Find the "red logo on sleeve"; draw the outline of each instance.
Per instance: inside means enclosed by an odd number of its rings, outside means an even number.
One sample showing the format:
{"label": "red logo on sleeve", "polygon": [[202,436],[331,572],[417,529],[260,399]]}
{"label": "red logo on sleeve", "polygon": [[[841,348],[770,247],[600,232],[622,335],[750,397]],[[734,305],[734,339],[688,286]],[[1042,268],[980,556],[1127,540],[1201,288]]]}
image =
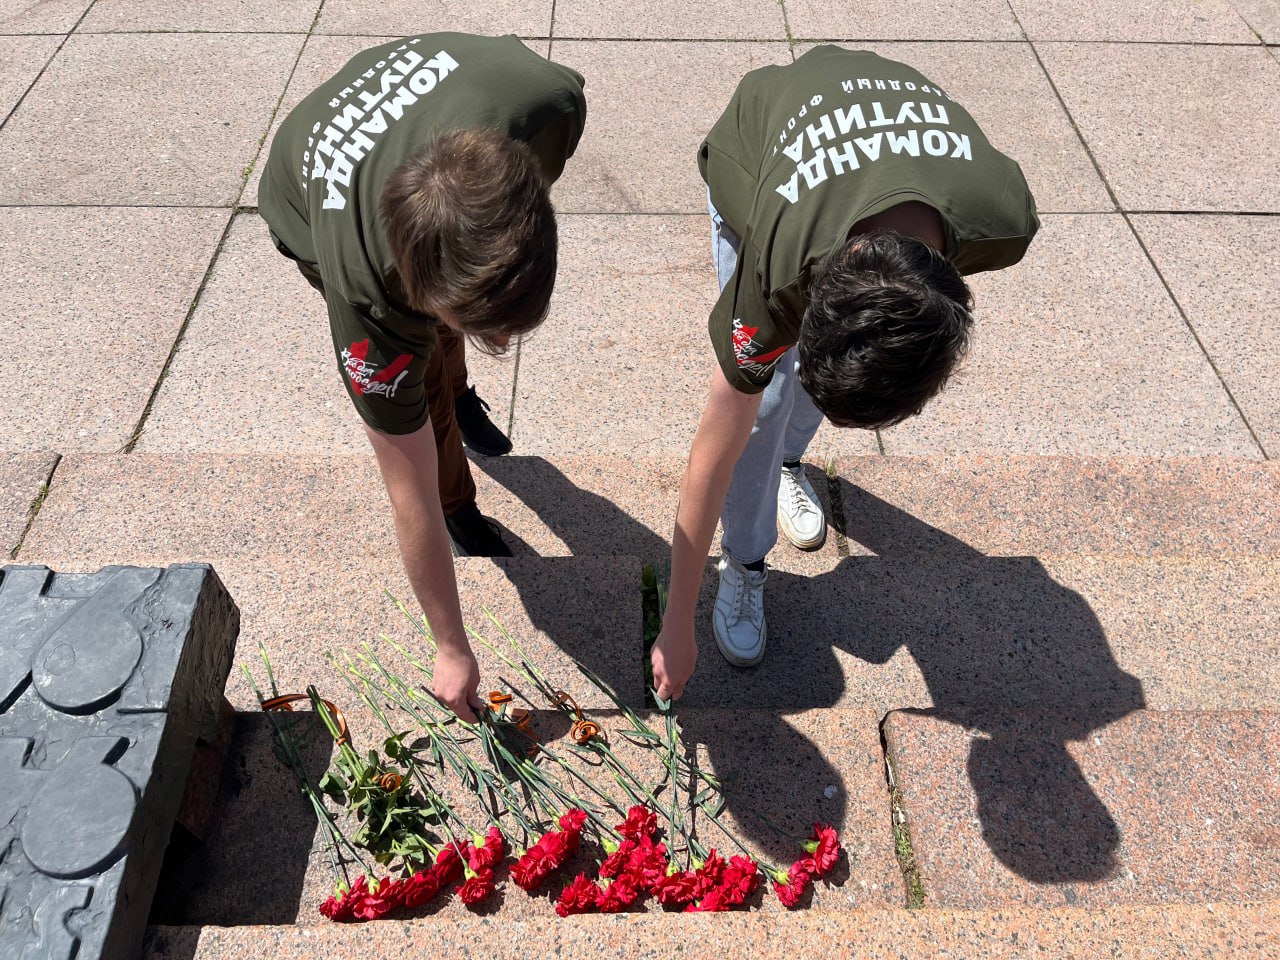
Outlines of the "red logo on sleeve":
{"label": "red logo on sleeve", "polygon": [[737,364],[745,372],[758,375],[769,371],[790,347],[785,345],[763,354],[758,353],[762,345],[754,339],[759,327],[745,327],[739,319],[735,319],[733,323],[732,344]]}
{"label": "red logo on sleeve", "polygon": [[372,395],[382,395],[389,398],[394,397],[412,359],[411,354],[401,354],[380,372],[375,364],[367,360],[369,341],[365,339],[342,351],[341,355],[344,371],[351,381],[353,391],[357,396]]}

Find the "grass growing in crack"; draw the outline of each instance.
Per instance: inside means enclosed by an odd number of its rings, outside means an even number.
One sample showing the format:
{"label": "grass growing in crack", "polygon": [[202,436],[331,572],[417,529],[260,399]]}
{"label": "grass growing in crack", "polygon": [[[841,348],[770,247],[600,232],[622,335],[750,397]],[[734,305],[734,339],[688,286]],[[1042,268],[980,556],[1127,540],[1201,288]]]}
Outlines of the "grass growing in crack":
{"label": "grass growing in crack", "polygon": [[836,464],[834,459],[828,459],[824,470],[827,484],[828,502],[830,506],[831,520],[831,525],[835,533],[838,556],[843,557],[849,556],[848,541],[845,531],[846,527],[840,483]]}
{"label": "grass growing in crack", "polygon": [[886,754],[885,762],[886,776],[890,792],[890,809],[896,856],[904,879],[907,908],[912,910],[923,908],[925,901],[925,894],[907,822],[905,810],[900,792],[894,779],[892,766]]}
{"label": "grass growing in crack", "polygon": [[10,550],[10,559],[16,559],[23,545],[25,538],[47,498],[50,491],[50,483],[46,481],[41,484],[37,493],[30,504],[27,515],[27,524],[18,541]]}

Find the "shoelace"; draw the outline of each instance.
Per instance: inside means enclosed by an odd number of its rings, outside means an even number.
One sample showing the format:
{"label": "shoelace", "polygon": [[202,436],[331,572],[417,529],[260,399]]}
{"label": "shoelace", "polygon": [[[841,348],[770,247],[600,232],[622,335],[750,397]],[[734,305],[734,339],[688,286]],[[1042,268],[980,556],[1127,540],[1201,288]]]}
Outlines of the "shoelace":
{"label": "shoelace", "polygon": [[733,623],[746,618],[758,626],[759,620],[757,616],[756,605],[749,602],[748,583],[748,577],[744,575],[738,577],[735,592],[733,608]]}
{"label": "shoelace", "polygon": [[487,413],[492,409],[486,401],[479,397],[475,387],[473,386],[466,391],[465,395],[469,394],[471,400],[484,410]]}
{"label": "shoelace", "polygon": [[791,473],[787,470],[787,475],[783,482],[788,486],[792,512],[798,512],[818,513],[813,509],[813,505],[804,489]]}

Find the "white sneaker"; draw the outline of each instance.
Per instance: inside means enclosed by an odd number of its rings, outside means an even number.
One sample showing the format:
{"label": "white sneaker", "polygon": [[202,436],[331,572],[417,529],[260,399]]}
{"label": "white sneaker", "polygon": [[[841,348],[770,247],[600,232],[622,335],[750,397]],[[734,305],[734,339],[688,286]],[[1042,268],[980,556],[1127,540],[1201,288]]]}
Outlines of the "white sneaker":
{"label": "white sneaker", "polygon": [[759,572],[749,571],[729,555],[723,555],[718,563],[719,583],[713,614],[713,632],[720,652],[730,663],[740,666],[750,666],[759,663],[763,657],[766,640],[766,629],[763,606],[763,588],[767,575],[767,569]]}
{"label": "white sneaker", "polygon": [[806,477],[804,467],[800,466],[793,468],[783,467],[778,493],[777,510],[778,523],[787,539],[799,549],[810,550],[820,547],[825,540],[827,524],[815,491]]}

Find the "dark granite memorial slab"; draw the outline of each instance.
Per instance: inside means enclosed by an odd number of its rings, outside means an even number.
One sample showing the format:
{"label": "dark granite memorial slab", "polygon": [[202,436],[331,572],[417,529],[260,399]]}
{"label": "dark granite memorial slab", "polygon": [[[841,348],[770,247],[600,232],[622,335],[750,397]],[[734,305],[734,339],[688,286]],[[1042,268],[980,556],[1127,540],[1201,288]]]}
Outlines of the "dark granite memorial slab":
{"label": "dark granite memorial slab", "polygon": [[140,947],[155,886],[198,742],[217,741],[223,696],[239,626],[238,610],[210,565],[184,563],[166,569],[108,566],[93,574],[58,574],[43,566],[10,566],[0,569],[0,956],[8,960],[89,960],[133,957]]}

